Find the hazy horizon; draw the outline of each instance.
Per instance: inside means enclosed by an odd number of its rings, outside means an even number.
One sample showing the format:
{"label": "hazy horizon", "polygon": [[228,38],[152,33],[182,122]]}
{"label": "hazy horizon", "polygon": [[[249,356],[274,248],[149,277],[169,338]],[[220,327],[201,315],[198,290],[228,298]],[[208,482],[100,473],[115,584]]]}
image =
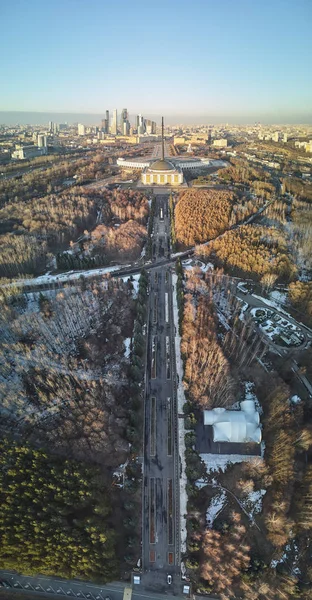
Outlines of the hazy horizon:
{"label": "hazy horizon", "polygon": [[[146,113],[143,117],[155,120],[160,125],[162,115],[165,119],[165,125],[169,126],[182,125],[252,125],[259,122],[263,125],[312,125],[312,114],[307,116],[303,115],[299,118],[295,120],[290,117],[281,119],[267,117],[266,119],[258,115],[242,118],[232,115],[226,115],[218,116],[214,115],[168,114],[167,115]],[[66,122],[70,125],[78,122],[90,126],[95,125],[99,126],[101,121],[105,116],[105,110],[101,113],[89,113],[54,111],[0,111],[0,125],[14,126],[15,125],[48,125],[49,121],[60,123]],[[137,112],[129,115],[130,121],[133,124]],[[110,110],[110,117],[112,114],[112,110]]]}

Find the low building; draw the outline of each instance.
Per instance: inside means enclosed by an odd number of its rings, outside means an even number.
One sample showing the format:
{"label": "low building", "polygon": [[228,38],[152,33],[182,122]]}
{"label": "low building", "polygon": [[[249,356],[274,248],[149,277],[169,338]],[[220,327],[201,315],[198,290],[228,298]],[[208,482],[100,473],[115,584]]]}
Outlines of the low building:
{"label": "low building", "polygon": [[261,429],[259,425],[260,421],[259,413],[257,412],[254,400],[245,400],[240,403],[241,411],[228,410],[224,408],[216,408],[204,411],[204,425],[211,425],[213,428],[213,442],[246,443],[251,442],[260,444],[261,440]]}
{"label": "low building", "polygon": [[224,139],[218,139],[213,141],[213,146],[216,147],[227,147],[227,139],[223,138]]}
{"label": "low building", "polygon": [[26,160],[43,155],[47,155],[47,146],[40,147],[40,148],[34,145],[28,145],[30,146],[25,146],[17,147],[16,150],[12,153],[11,158],[14,159],[22,160]]}

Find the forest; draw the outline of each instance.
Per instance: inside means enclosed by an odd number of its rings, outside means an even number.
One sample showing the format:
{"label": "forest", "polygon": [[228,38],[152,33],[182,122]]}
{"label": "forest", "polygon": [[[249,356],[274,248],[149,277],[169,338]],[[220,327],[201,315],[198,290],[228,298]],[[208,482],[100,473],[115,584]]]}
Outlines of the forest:
{"label": "forest", "polygon": [[[22,275],[40,274],[53,264],[53,255],[70,246],[78,264],[72,265],[66,254],[58,255],[60,267],[79,268],[81,259],[91,259],[91,264],[105,264],[113,257],[125,254],[129,251],[133,257],[138,255],[146,238],[146,225],[148,214],[148,201],[143,193],[130,190],[94,190],[77,186],[69,190],[36,198],[11,201],[0,210],[1,230],[0,241],[0,277],[13,278]],[[97,224],[105,229],[97,252],[97,234],[99,230],[95,230],[92,251],[88,246],[88,240]],[[85,232],[86,245],[74,241]],[[121,226],[120,235],[115,226],[116,219]],[[102,263],[96,263],[97,254],[103,258]]]}
{"label": "forest", "polygon": [[[257,358],[262,357],[267,347],[255,332],[251,321],[243,321],[239,318],[241,311],[241,305],[236,296],[237,283],[221,271],[208,272],[204,275],[197,267],[186,271],[184,285],[184,299],[182,329],[181,352],[184,359],[184,382],[186,391],[192,403],[201,409],[210,409],[218,406],[228,407],[235,403],[238,391],[238,372],[232,369],[233,363],[239,369],[249,365]],[[229,324],[225,333],[220,337],[218,321],[220,314],[226,317]]]}
{"label": "forest", "polygon": [[116,535],[111,522],[112,504],[112,492],[98,467],[71,460],[47,452],[39,447],[33,448],[27,443],[20,443],[7,436],[0,441],[0,494],[1,500],[0,533],[1,537],[0,558],[2,569],[12,569],[25,574],[36,575],[40,573],[46,575],[57,575],[63,577],[108,581],[118,574],[118,565],[116,557]]}
{"label": "forest", "polygon": [[[135,565],[140,554],[140,536],[139,521],[141,498],[141,467],[137,460],[142,441],[142,386],[144,363],[147,276],[142,272],[135,295],[132,282],[106,276],[97,282],[81,278],[74,287],[58,286],[43,293],[19,294],[9,287],[1,291],[1,359],[0,363],[1,443],[3,465],[0,472],[2,505],[7,507],[0,518],[1,556],[5,568],[19,569],[25,573],[40,573],[71,577],[79,577],[103,582],[111,580]],[[129,352],[125,355],[125,339],[129,340]]]}
{"label": "forest", "polygon": [[285,237],[283,232],[273,227],[265,227],[258,225],[243,225],[238,229],[225,232],[222,236],[215,240],[213,240],[206,246],[201,245],[196,248],[196,253],[200,256],[207,258],[212,257],[216,259],[216,263],[230,271],[231,274],[243,277],[247,276],[255,279],[259,279],[268,273],[274,273],[280,281],[292,281],[296,276],[297,270],[288,251]]}
{"label": "forest", "polygon": [[[183,285],[185,291],[183,312],[181,349],[184,361],[184,382],[186,393],[186,453],[188,485],[188,543],[185,564],[198,594],[218,594],[222,600],[230,598],[243,598],[247,600],[283,600],[290,597],[306,600],[310,599],[312,573],[311,566],[312,494],[312,472],[309,464],[312,454],[312,418],[309,404],[303,401],[293,402],[291,390],[272,369],[263,368],[263,362],[267,349],[248,323],[240,321],[235,289],[237,283],[221,271],[203,274],[197,269],[185,272]],[[201,409],[216,406],[231,406],[241,396],[243,381],[253,381],[254,391],[262,409],[263,437],[265,441],[264,457],[255,457],[251,461],[229,465],[226,470],[205,473],[205,466],[194,449],[196,441],[196,424]],[[206,524],[206,507],[223,493],[223,503],[212,523]],[[250,513],[250,503],[254,497],[264,497],[258,510]],[[198,486],[195,479],[199,479],[203,482]],[[218,379],[222,382],[219,390]]]}
{"label": "forest", "polygon": [[209,189],[211,190],[197,190],[189,189],[184,191],[180,192],[178,201],[175,208],[175,222],[176,238],[179,243],[188,246],[193,246],[198,243],[206,241],[220,234],[228,227],[234,198],[232,193],[228,191]]}

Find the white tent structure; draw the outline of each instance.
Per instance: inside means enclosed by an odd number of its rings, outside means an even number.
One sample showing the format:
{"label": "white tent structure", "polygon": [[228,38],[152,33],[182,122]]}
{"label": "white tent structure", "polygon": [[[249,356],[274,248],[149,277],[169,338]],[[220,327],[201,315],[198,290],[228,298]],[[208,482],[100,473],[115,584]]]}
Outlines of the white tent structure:
{"label": "white tent structure", "polygon": [[204,411],[204,425],[213,425],[213,438],[214,442],[223,442],[246,443],[248,442],[261,443],[261,429],[259,425],[260,419],[253,400],[245,400],[240,403],[241,411],[233,411],[222,408],[216,408]]}

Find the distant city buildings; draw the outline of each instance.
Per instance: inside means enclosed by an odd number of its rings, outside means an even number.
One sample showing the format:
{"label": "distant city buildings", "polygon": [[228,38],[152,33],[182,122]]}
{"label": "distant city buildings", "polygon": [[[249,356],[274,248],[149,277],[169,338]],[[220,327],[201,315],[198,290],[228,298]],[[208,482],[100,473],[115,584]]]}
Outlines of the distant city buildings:
{"label": "distant city buildings", "polygon": [[227,145],[228,143],[226,138],[221,138],[223,139],[217,139],[213,141],[213,145],[214,147],[218,147],[222,148],[223,147],[227,147]]}
{"label": "distant city buildings", "polygon": [[78,124],[78,135],[80,136],[84,136],[86,134],[86,130],[85,125],[81,124]]}
{"label": "distant city buildings", "polygon": [[144,118],[140,113],[137,117],[136,122],[137,120],[137,131],[138,135],[142,135],[144,134],[146,130],[145,127],[145,120]]}
{"label": "distant city buildings", "polygon": [[130,133],[130,122],[128,120],[124,120],[126,121],[123,121],[123,126],[122,131],[123,135],[128,136]]}
{"label": "distant city buildings", "polygon": [[[42,145],[44,146],[39,147],[35,145],[30,145],[20,146],[16,145],[16,150],[12,152],[11,158],[13,159],[22,160],[28,160],[42,155],[46,155],[47,153],[47,145]],[[44,137],[46,136],[41,136]]]}
{"label": "distant city buildings", "polygon": [[47,148],[47,136],[43,134],[39,134],[37,137],[37,144],[39,148]]}
{"label": "distant city buildings", "polygon": [[112,135],[117,135],[118,131],[117,124],[117,109],[114,109],[113,111],[113,115],[110,132],[111,132]]}

